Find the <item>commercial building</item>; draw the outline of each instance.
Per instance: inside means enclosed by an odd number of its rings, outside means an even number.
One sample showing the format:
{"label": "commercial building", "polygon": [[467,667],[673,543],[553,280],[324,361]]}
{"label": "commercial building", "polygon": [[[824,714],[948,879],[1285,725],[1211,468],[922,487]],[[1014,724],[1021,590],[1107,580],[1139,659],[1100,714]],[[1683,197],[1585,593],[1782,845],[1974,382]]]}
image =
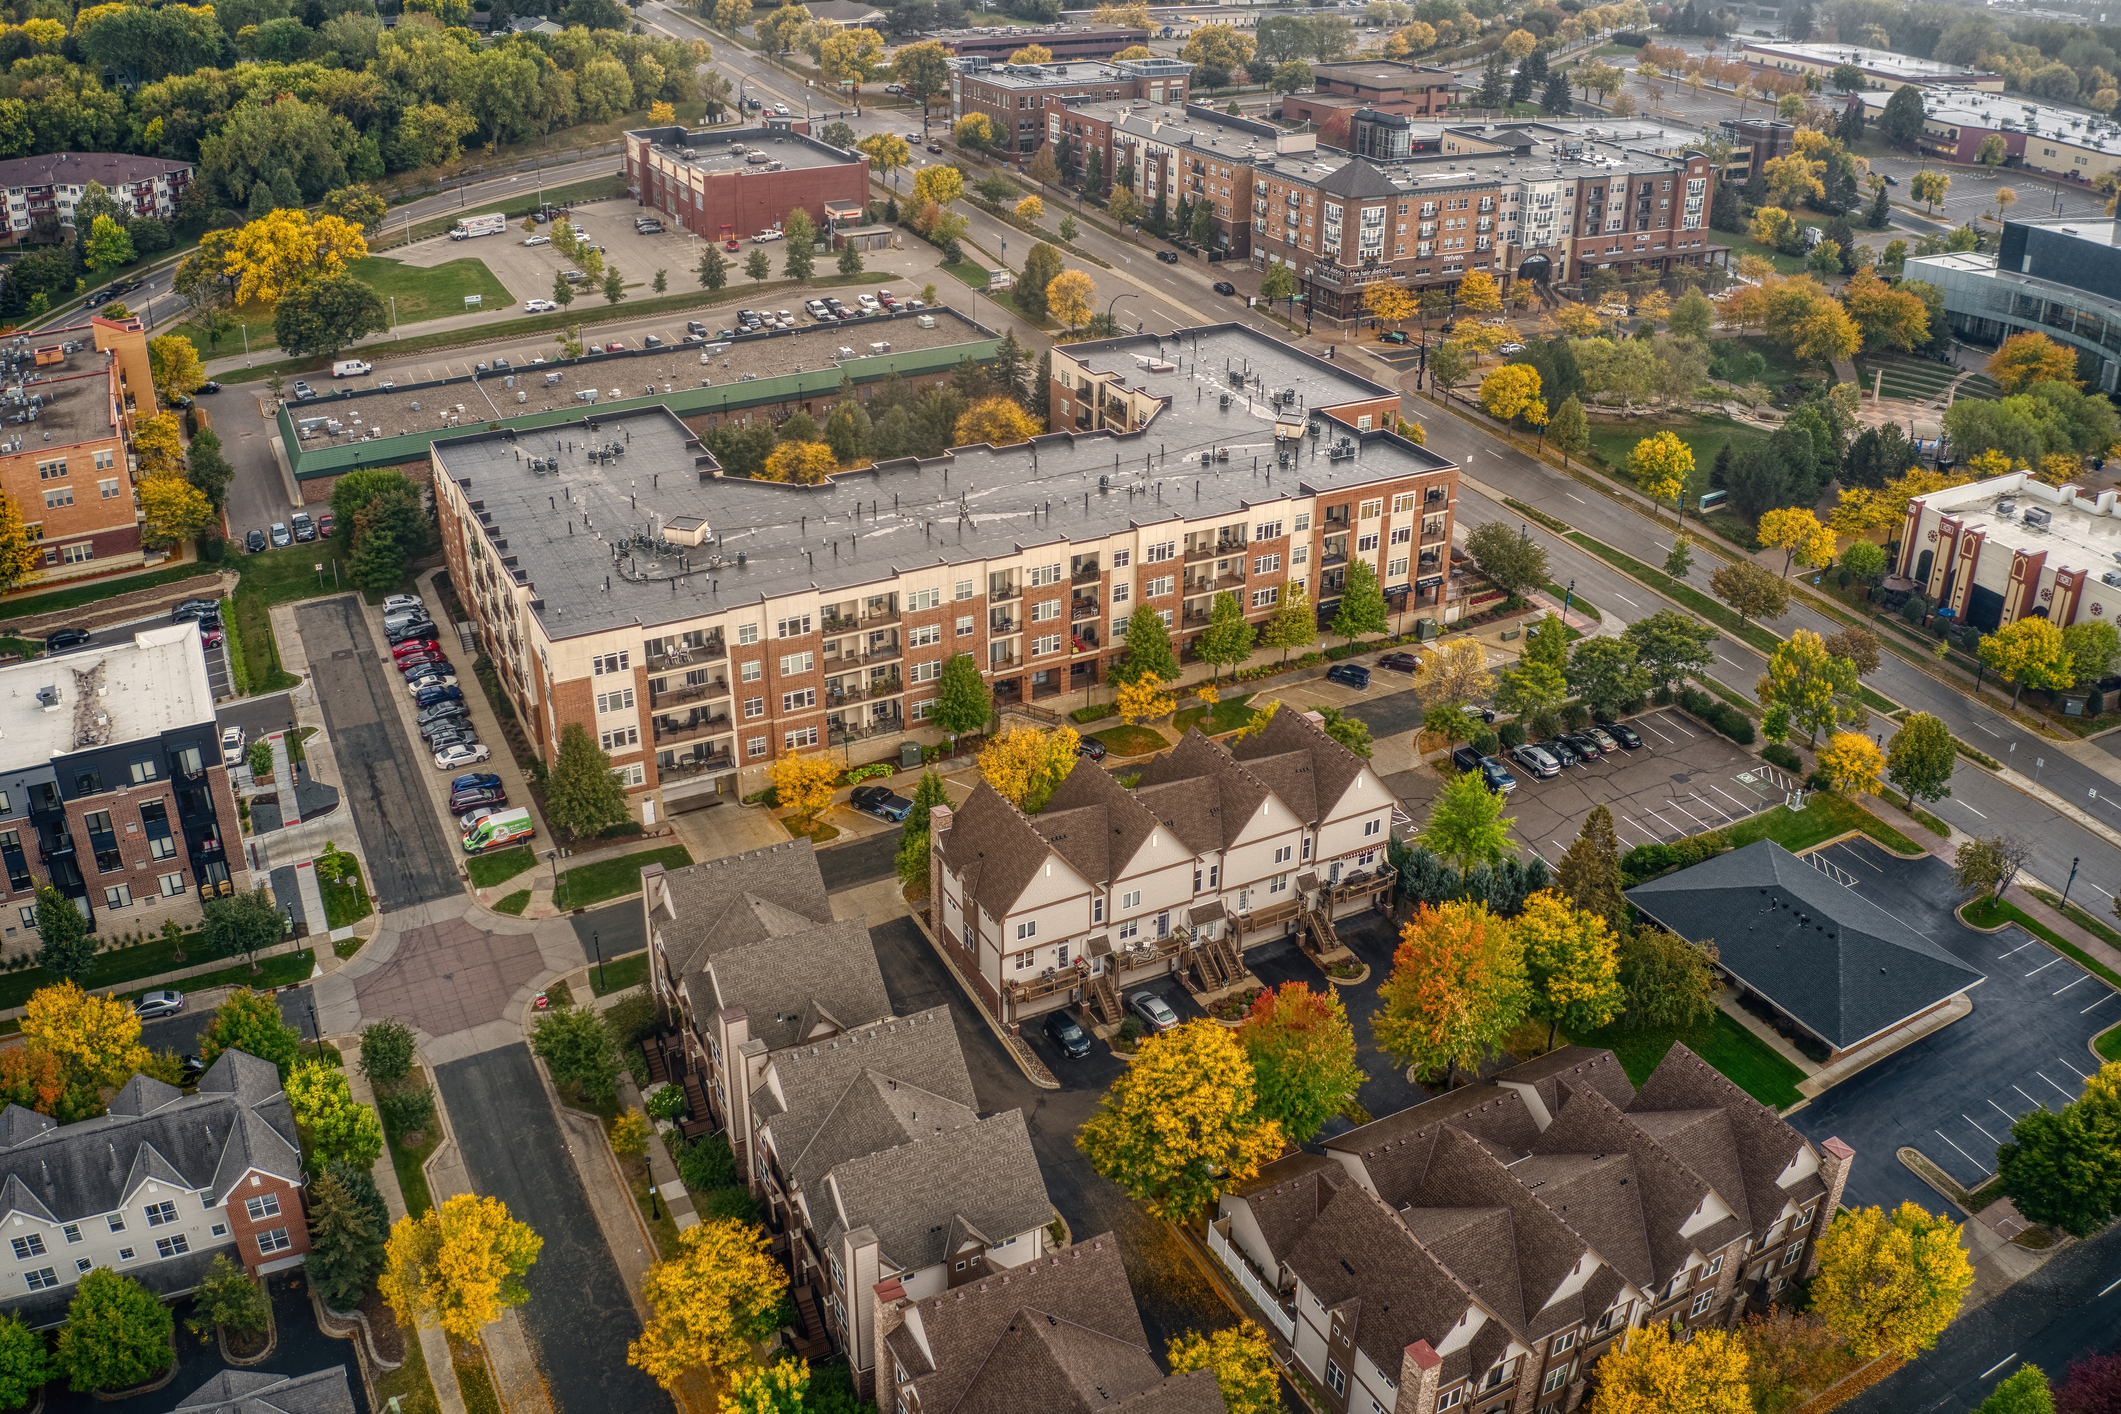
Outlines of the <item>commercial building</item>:
{"label": "commercial building", "polygon": [[936,32],[922,37],[936,41],[955,56],[978,58],[997,64],[1006,63],[1011,55],[1033,45],[1047,49],[1055,62],[1107,60],[1126,49],[1146,45],[1151,35],[1147,28],[1092,23],[1083,25],[1063,24],[1029,27],[990,27]]}
{"label": "commercial building", "polygon": [[295,1123],[275,1064],[232,1049],[221,1054],[190,1094],[140,1073],[113,1098],[106,1116],[66,1125],[12,1103],[0,1113],[0,1185],[10,1216],[9,1306],[35,1328],[60,1324],[82,1276],[99,1266],[119,1270],[165,1298],[194,1290],[216,1256],[225,1254],[254,1275],[300,1264],[310,1245],[302,1198],[303,1164]]}
{"label": "commercial building", "polygon": [[1221,1197],[1209,1248],[1264,1313],[1331,1408],[1349,1414],[1430,1414],[1437,1410],[1562,1414],[1581,1406],[1590,1369],[1624,1331],[1654,1322],[1689,1330],[1730,1325],[1748,1311],[1760,1311],[1817,1264],[1816,1239],[1835,1213],[1855,1152],[1836,1138],[1816,1147],[1688,1049],[1676,1043],[1638,1091],[1611,1052],[1570,1046],[1323,1142],[1324,1153],[1289,1154]]}
{"label": "commercial building", "polygon": [[995,64],[980,56],[951,60],[950,115],[953,122],[979,112],[987,115],[993,126],[995,144],[1005,150],[1030,153],[1046,140],[1049,110],[1069,99],[1109,102],[1131,100],[1183,109],[1194,65],[1177,60],[1156,58],[1111,63],[1058,61],[1044,64]]}
{"label": "commercial building", "polygon": [[1988,632],[2025,617],[2044,617],[2064,628],[2078,622],[2121,622],[2121,493],[2042,485],[2028,472],[2018,472],[1928,494],[1911,501],[1902,530],[1896,572],[1912,580],[1916,591],[1960,621]]}
{"label": "commercial building", "polygon": [[[2006,153],[2006,166],[2086,183],[2121,166],[2121,126],[2104,115],[2024,100],[2022,96],[1958,87],[1926,89],[1923,94],[1924,128],[1917,147],[1927,155],[1962,164],[1976,162],[1988,137],[2000,137]],[[1889,95],[1869,91],[1861,96],[1870,118],[1878,118]]]}
{"label": "commercial building", "polygon": [[2001,94],[2006,80],[2000,74],[1859,45],[1797,42],[1759,39],[1745,41],[1741,54],[1749,62],[1775,72],[1828,79],[1836,69],[1851,66],[1862,72],[1867,90],[1886,96],[1904,85],[1926,88],[1966,88]]}
{"label": "commercial building", "polygon": [[[882,464],[802,486],[724,477],[685,422],[658,404],[531,428],[512,426],[434,442],[431,465],[445,552],[464,603],[535,748],[551,758],[565,722],[591,724],[649,819],[679,796],[736,788],[784,753],[921,730],[931,714],[944,661],[970,653],[1002,704],[1079,705],[1122,649],[1127,616],[1146,602],[1178,631],[1187,662],[1209,594],[1231,588],[1255,623],[1273,613],[1286,586],[1300,580],[1323,619],[1332,616],[1351,557],[1371,563],[1392,606],[1442,619],[1455,466],[1390,431],[1397,393],[1245,327],[1224,325],[1056,348],[1050,396],[1056,432],[1013,447],[960,447],[940,459]],[[836,368],[803,406],[822,424],[838,394]]]}
{"label": "commercial building", "polygon": [[[1834,1060],[1887,1038],[1964,999],[1967,991],[1984,980],[1983,975],[1852,888],[1846,888],[1773,841],[1762,840],[1628,890],[1629,901],[1668,930],[1691,942],[1716,944],[1718,970],[1744,991],[1760,999],[1827,1047]],[[1747,920],[1742,933],[1732,920]]]}
{"label": "commercial building", "polygon": [[70,230],[75,206],[91,182],[98,183],[129,215],[168,220],[174,217],[184,189],[194,176],[190,162],[126,154],[59,152],[0,161],[0,183],[7,191],[8,220],[5,240],[12,243],[28,239],[40,219],[49,218]]}
{"label": "commercial building", "polygon": [[1378,59],[1313,65],[1314,86],[1311,92],[1283,95],[1279,115],[1286,121],[1322,124],[1336,113],[1367,109],[1403,117],[1439,117],[1467,90],[1452,71],[1393,61]]}
{"label": "commercial building", "polygon": [[2077,351],[2079,374],[2089,388],[2111,393],[2121,386],[2121,222],[2092,217],[2006,222],[1997,254],[1960,253],[1910,259],[1910,277],[1938,285],[1952,333],[1970,343],[1992,348],[2019,331],[2036,331]]}
{"label": "commercial building", "polygon": [[1039,814],[1028,817],[984,782],[954,811],[938,806],[932,816],[931,912],[939,941],[990,1012],[1009,1027],[1064,1006],[1078,1006],[1091,1024],[1117,1025],[1125,990],[1174,974],[1192,991],[1218,991],[1244,976],[1243,950],[1296,935],[1314,952],[1333,948],[1332,919],[1379,906],[1389,898],[1394,874],[1383,861],[1394,799],[1371,769],[1306,715],[1282,709],[1255,735],[1226,748],[1193,731],[1171,752],[1153,759],[1132,791],[1092,761],[1077,763]]}
{"label": "commercial building", "polygon": [[0,874],[5,876],[6,917],[0,919],[0,951],[10,956],[35,946],[36,888],[48,883],[73,900],[88,918],[91,931],[124,928],[153,932],[168,920],[189,924],[200,918],[202,900],[249,887],[234,796],[222,756],[199,627],[187,622],[138,632],[131,640],[0,667]]}
{"label": "commercial building", "polygon": [[1732,146],[1730,159],[1720,177],[1726,181],[1741,185],[1749,180],[1755,171],[1764,172],[1767,163],[1790,154],[1794,149],[1795,125],[1775,119],[1749,119],[1722,119],[1719,125],[1729,136]]}
{"label": "commercial building", "polygon": [[801,209],[822,229],[827,202],[867,203],[869,194],[867,159],[786,127],[694,131],[680,126],[629,131],[624,138],[625,168],[630,192],[644,205],[662,212],[679,227],[706,239],[727,240],[781,227],[792,213]]}

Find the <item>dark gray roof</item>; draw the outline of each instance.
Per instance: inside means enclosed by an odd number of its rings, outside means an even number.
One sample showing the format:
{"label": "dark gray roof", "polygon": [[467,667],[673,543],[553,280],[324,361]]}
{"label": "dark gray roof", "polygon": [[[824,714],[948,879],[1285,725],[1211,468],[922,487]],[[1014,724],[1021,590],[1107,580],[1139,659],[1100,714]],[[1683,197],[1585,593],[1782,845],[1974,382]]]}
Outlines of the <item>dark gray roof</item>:
{"label": "dark gray roof", "polygon": [[712,991],[704,994],[687,979],[688,991],[697,1007],[711,999],[720,1008],[743,1007],[750,1034],[775,1050],[889,1016],[892,1009],[866,925],[858,918],[819,926],[799,917],[800,930],[720,953],[705,964]]}
{"label": "dark gray roof", "polygon": [[661,888],[649,890],[650,924],[659,938],[672,973],[678,977],[697,970],[718,953],[811,926],[833,922],[833,914],[811,841],[805,838],[668,872],[661,876]]}
{"label": "dark gray roof", "polygon": [[336,1366],[298,1376],[287,1376],[251,1370],[223,1370],[174,1406],[174,1414],[354,1414],[355,1405],[344,1367]]}
{"label": "dark gray roof", "polygon": [[1047,1224],[1053,1212],[1021,1110],[1012,1110],[952,1130],[851,1159],[836,1166],[829,1176],[843,1220],[827,1234],[827,1246],[836,1246],[843,1230],[866,1227],[876,1236],[887,1269],[908,1272],[943,1262],[970,1242],[984,1247]]}
{"label": "dark gray roof", "polygon": [[[1054,850],[1045,837],[1022,812],[983,780],[953,815],[951,828],[942,838],[941,855],[958,877],[966,893],[993,918],[1005,917]],[[1055,795],[1056,803],[1069,784],[1065,781]],[[1065,802],[1058,807],[1075,818]],[[1069,858],[1075,864],[1079,855]]]}
{"label": "dark gray roof", "polygon": [[1231,754],[1254,776],[1265,783],[1303,821],[1315,825],[1330,817],[1365,768],[1364,760],[1333,739],[1304,713],[1285,709],[1276,712],[1263,730],[1236,743]]}
{"label": "dark gray roof", "polygon": [[1348,162],[1319,181],[1317,186],[1320,193],[1354,199],[1401,195],[1401,189],[1375,167],[1359,158]]}
{"label": "dark gray roof", "polygon": [[1629,900],[1667,928],[1693,942],[1716,944],[1720,966],[1837,1049],[1850,1047],[1984,980],[1981,973],[1864,896],[1860,888],[1844,887],[1770,840],[1762,840],[1627,891]]}
{"label": "dark gray roof", "polygon": [[[1439,1349],[1475,1302],[1473,1292],[1441,1263],[1377,1195],[1355,1183],[1346,1183],[1322,1204],[1317,1216],[1283,1259],[1328,1311],[1343,1307],[1344,1324],[1352,1329],[1355,1342],[1382,1370],[1397,1370],[1405,1347],[1420,1339]],[[1467,1355],[1463,1346],[1446,1360],[1445,1379],[1477,1373],[1477,1369],[1455,1363]]]}

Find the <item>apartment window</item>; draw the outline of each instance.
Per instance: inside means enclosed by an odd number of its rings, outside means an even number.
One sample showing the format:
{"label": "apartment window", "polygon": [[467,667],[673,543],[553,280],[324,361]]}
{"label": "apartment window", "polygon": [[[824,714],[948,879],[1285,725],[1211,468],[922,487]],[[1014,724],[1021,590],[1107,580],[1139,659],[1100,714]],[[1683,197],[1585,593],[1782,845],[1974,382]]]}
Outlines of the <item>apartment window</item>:
{"label": "apartment window", "polygon": [[942,639],[942,631],[939,624],[931,624],[910,629],[907,638],[907,647],[918,648],[939,645]]}
{"label": "apartment window", "polygon": [[1575,1332],[1569,1332],[1556,1338],[1553,1343],[1551,1353],[1557,1356],[1566,1353],[1571,1350],[1576,1342],[1577,1336]]}
{"label": "apartment window", "polygon": [[1279,553],[1259,556],[1255,560],[1254,570],[1255,574],[1264,575],[1275,573],[1281,569],[1281,557]]}
{"label": "apartment window", "polygon": [[1114,604],[1128,602],[1131,596],[1131,587],[1123,582],[1117,582],[1112,585],[1111,599]]}
{"label": "apartment window", "polygon": [[762,663],[756,660],[744,662],[740,666],[740,680],[747,683],[759,681],[762,677]]}
{"label": "apartment window", "polygon": [[754,736],[747,739],[747,757],[752,758],[760,758],[766,756],[768,752],[768,738],[764,736]]}
{"label": "apartment window", "polygon": [[1145,597],[1152,598],[1168,596],[1174,592],[1176,581],[1174,576],[1164,576],[1148,580],[1144,587]]}
{"label": "apartment window", "polygon": [[93,455],[94,466],[96,470],[109,470],[115,467],[115,452],[108,449],[96,451]]}
{"label": "apartment window", "polygon": [[1058,653],[1062,645],[1062,637],[1056,634],[1033,639],[1032,652],[1034,656]]}
{"label": "apartment window", "polygon": [[1801,1257],[1804,1251],[1804,1245],[1800,1242],[1794,1242],[1786,1249],[1781,1266],[1786,1267],[1794,1265]]}
{"label": "apartment window", "polygon": [[60,459],[46,460],[38,462],[38,475],[41,480],[61,479],[67,475],[65,459]]}
{"label": "apartment window", "polygon": [[1312,514],[1308,511],[1295,514],[1293,522],[1293,531],[1298,532],[1308,531],[1311,527]]}
{"label": "apartment window", "polygon": [[961,616],[956,621],[956,636],[960,637],[971,636],[975,630],[975,619],[971,616]]}
{"label": "apartment window", "polygon": [[1443,1393],[1439,1395],[1436,1404],[1436,1408],[1439,1413],[1455,1408],[1461,1403],[1465,1392],[1462,1386]]}
{"label": "apartment window", "polygon": [[816,702],[816,691],[813,687],[783,693],[783,714],[813,708]]}
{"label": "apartment window", "polygon": [[1252,598],[1252,608],[1260,609],[1272,606],[1278,602],[1279,592],[1279,586],[1271,586],[1253,591]]}
{"label": "apartment window", "polygon": [[928,720],[932,715],[936,703],[936,699],[925,699],[912,704],[909,713],[912,720],[919,721]]}
{"label": "apartment window", "polygon": [[1176,549],[1176,542],[1163,542],[1145,548],[1145,563],[1157,563],[1172,559]]}
{"label": "apartment window", "polygon": [[1277,865],[1289,862],[1293,856],[1293,847],[1284,845],[1276,848],[1273,861]]}
{"label": "apartment window", "polygon": [[188,1237],[182,1233],[157,1240],[156,1245],[159,1257],[164,1259],[187,1253],[189,1249]]}
{"label": "apartment window", "polygon": [[1793,1228],[1801,1228],[1809,1225],[1813,1218],[1815,1209],[1807,1208],[1799,1213],[1792,1224]]}
{"label": "apartment window", "polygon": [[1706,1275],[1712,1277],[1719,1274],[1724,1261],[1724,1257],[1720,1254],[1710,1259],[1707,1265]]}
{"label": "apartment window", "polygon": [[630,651],[622,651],[614,654],[598,655],[592,658],[593,675],[610,675],[630,670]]}
{"label": "apartment window", "polygon": [[1060,618],[1062,610],[1062,605],[1059,599],[1040,602],[1033,606],[1030,615],[1032,622],[1042,622]]}
{"label": "apartment window", "polygon": [[915,683],[939,680],[942,665],[940,660],[931,660],[926,662],[911,665],[908,674],[909,680]]}
{"label": "apartment window", "polygon": [[741,645],[747,645],[756,644],[760,637],[760,626],[756,624],[744,624],[737,627],[737,642]]}
{"label": "apartment window", "polygon": [[1123,941],[1135,938],[1139,931],[1139,920],[1130,920],[1123,921],[1117,928],[1118,937]]}
{"label": "apartment window", "polygon": [[912,591],[907,598],[906,608],[908,612],[918,612],[932,610],[938,607],[940,602],[940,590],[936,588]]}
{"label": "apartment window", "polygon": [[284,1250],[291,1245],[287,1228],[283,1227],[259,1233],[256,1238],[258,1249],[261,1255]]}
{"label": "apartment window", "polygon": [[954,599],[960,601],[967,600],[974,597],[975,584],[974,580],[960,580],[955,582],[954,591]]}
{"label": "apartment window", "polygon": [[1297,545],[1292,548],[1290,558],[1291,566],[1299,566],[1307,564],[1309,545]]}
{"label": "apartment window", "polygon": [[1392,510],[1394,514],[1402,514],[1410,512],[1414,509],[1416,501],[1416,493],[1407,492],[1394,495],[1392,502]]}
{"label": "apartment window", "polygon": [[1127,568],[1131,562],[1131,551],[1122,549],[1113,552],[1112,561],[1113,569]]}
{"label": "apartment window", "polygon": [[809,613],[777,620],[777,637],[782,639],[807,636],[813,631],[813,618]]}
{"label": "apartment window", "polygon": [[1383,500],[1380,498],[1361,501],[1358,512],[1358,519],[1365,520],[1378,518],[1382,514]]}
{"label": "apartment window", "polygon": [[131,906],[132,900],[129,885],[121,885],[106,888],[106,906],[114,910],[121,909]]}
{"label": "apartment window", "polygon": [[1573,1362],[1548,1371],[1542,1386],[1542,1394],[1551,1394],[1561,1389],[1567,1382],[1572,1369]]}
{"label": "apartment window", "polygon": [[74,502],[72,487],[68,486],[44,490],[43,497],[44,506],[48,510],[71,506]]}
{"label": "apartment window", "polygon": [[1016,937],[1019,942],[1036,936],[1036,920],[1018,923],[1016,929]]}
{"label": "apartment window", "polygon": [[79,1224],[67,1224],[62,1229],[62,1234],[68,1244],[80,1243],[83,1239]]}
{"label": "apartment window", "polygon": [[1056,585],[1061,582],[1062,566],[1058,563],[1033,568],[1028,572],[1027,579],[1028,586],[1036,587]]}
{"label": "apartment window", "polygon": [[1395,546],[1409,544],[1412,538],[1412,526],[1400,526],[1393,529],[1390,534],[1389,543]]}
{"label": "apartment window", "polygon": [[120,493],[121,482],[115,478],[100,480],[98,481],[99,498],[104,499],[112,499],[117,497]]}
{"label": "apartment window", "polygon": [[118,1233],[127,1230],[123,1213],[114,1213],[107,1215],[108,1230],[112,1233]]}
{"label": "apartment window", "polygon": [[1111,622],[1111,635],[1116,640],[1122,639],[1127,635],[1129,621],[1128,617],[1115,617]]}
{"label": "apartment window", "polygon": [[1358,553],[1370,553],[1375,551],[1379,544],[1379,535],[1375,532],[1368,532],[1358,536],[1357,547]]}
{"label": "apartment window", "polygon": [[1275,876],[1270,883],[1268,892],[1272,895],[1287,892],[1289,887],[1289,877],[1286,873]]}
{"label": "apartment window", "polygon": [[12,1244],[15,1256],[18,1261],[44,1255],[46,1248],[43,1236],[39,1234],[32,1234],[28,1236],[13,1239]]}
{"label": "apartment window", "polygon": [[629,687],[619,691],[597,694],[595,698],[596,710],[599,714],[633,709],[635,704],[634,688]]}
{"label": "apartment window", "polygon": [[1409,559],[1403,556],[1394,559],[1389,562],[1387,572],[1387,579],[1405,578],[1409,570]]}
{"label": "apartment window", "polygon": [[1142,896],[1141,890],[1123,892],[1120,906],[1125,910],[1130,910],[1140,907]]}
{"label": "apartment window", "polygon": [[764,715],[763,697],[752,697],[744,700],[744,715],[746,719],[754,719]]}
{"label": "apartment window", "polygon": [[795,750],[807,747],[814,747],[818,744],[819,734],[817,727],[813,726],[785,733],[785,750]]}
{"label": "apartment window", "polygon": [[161,895],[166,898],[174,898],[185,892],[185,880],[182,872],[160,875],[159,883]]}
{"label": "apartment window", "polygon": [[1708,1310],[1714,1299],[1714,1290],[1705,1290],[1699,1293],[1691,1305],[1689,1311],[1690,1317],[1699,1317]]}
{"label": "apartment window", "polygon": [[805,674],[813,671],[814,655],[811,651],[805,651],[800,653],[785,655],[780,659],[780,674],[785,677]]}
{"label": "apartment window", "polygon": [[620,784],[625,787],[639,787],[645,783],[645,768],[639,762],[612,768],[609,773],[619,780]]}
{"label": "apartment window", "polygon": [[30,1291],[40,1291],[58,1285],[55,1269],[50,1266],[26,1273],[25,1278]]}
{"label": "apartment window", "polygon": [[1100,924],[1104,922],[1105,902],[1102,897],[1092,899],[1092,924]]}
{"label": "apartment window", "polygon": [[1280,538],[1282,531],[1282,523],[1278,521],[1261,523],[1255,526],[1254,541],[1267,541]]}
{"label": "apartment window", "polygon": [[1327,1362],[1326,1371],[1327,1380],[1337,1395],[1345,1395],[1346,1381],[1345,1373],[1334,1359],[1329,1358]]}

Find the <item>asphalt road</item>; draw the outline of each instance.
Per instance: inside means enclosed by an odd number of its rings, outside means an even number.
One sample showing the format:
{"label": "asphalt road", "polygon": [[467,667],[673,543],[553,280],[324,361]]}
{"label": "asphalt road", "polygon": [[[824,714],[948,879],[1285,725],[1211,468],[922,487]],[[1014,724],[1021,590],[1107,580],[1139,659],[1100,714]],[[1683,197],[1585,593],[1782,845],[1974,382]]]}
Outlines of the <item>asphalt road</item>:
{"label": "asphalt road", "polygon": [[672,1402],[654,1381],[626,1363],[626,1345],[641,1333],[639,1320],[567,1153],[567,1144],[526,1047],[509,1046],[438,1067],[436,1074],[475,1193],[500,1199],[517,1219],[530,1221],[545,1241],[537,1261],[523,1279],[531,1297],[520,1313],[527,1340],[557,1414],[602,1414],[608,1410],[668,1411]]}
{"label": "asphalt road", "polygon": [[[155,1051],[173,1050],[181,1054],[197,1054],[200,1036],[214,1018],[214,1008],[199,1007],[184,1011],[175,1016],[142,1023],[142,1044]],[[276,995],[283,1021],[298,1032],[305,1041],[317,1038],[312,1019],[309,988],[304,987],[285,990]]]}
{"label": "asphalt road", "polygon": [[410,735],[399,708],[404,690],[379,657],[373,636],[354,596],[344,595],[302,604],[296,613],[309,653],[314,684],[336,749],[343,790],[351,805],[370,867],[372,885],[386,911],[457,896],[461,889],[454,865],[457,851],[445,835],[421,775],[434,769],[429,754]]}

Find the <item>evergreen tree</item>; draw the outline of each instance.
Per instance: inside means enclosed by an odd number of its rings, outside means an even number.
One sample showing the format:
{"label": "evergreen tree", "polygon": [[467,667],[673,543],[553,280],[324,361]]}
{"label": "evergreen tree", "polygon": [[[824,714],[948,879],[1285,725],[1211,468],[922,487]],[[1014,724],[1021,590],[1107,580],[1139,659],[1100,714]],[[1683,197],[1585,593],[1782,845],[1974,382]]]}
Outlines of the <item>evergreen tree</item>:
{"label": "evergreen tree", "polygon": [[546,813],[553,827],[575,838],[591,837],[604,828],[627,820],[628,810],[624,787],[612,772],[610,759],[580,722],[569,722],[563,727],[556,759],[548,778]]}
{"label": "evergreen tree", "polygon": [[1564,74],[1558,70],[1549,75],[1541,100],[1541,109],[1550,116],[1567,116],[1573,111],[1568,82]]}
{"label": "evergreen tree", "polygon": [[1726,489],[1728,485],[1728,476],[1733,460],[1733,447],[1730,439],[1725,439],[1714,461],[1711,474],[1711,487],[1717,489]]}
{"label": "evergreen tree", "polygon": [[859,274],[863,272],[864,266],[861,253],[858,247],[850,240],[843,246],[838,262],[838,270],[844,274]]}
{"label": "evergreen tree", "polygon": [[1617,934],[1623,929],[1630,910],[1621,893],[1620,850],[1610,811],[1602,804],[1591,813],[1560,863],[1557,879],[1558,889],[1576,908],[1602,917]]}
{"label": "evergreen tree", "polygon": [[1509,101],[1513,106],[1530,101],[1534,81],[1527,64],[1520,64],[1512,76],[1509,89]]}
{"label": "evergreen tree", "polygon": [[1085,188],[1090,195],[1100,197],[1104,194],[1104,175],[1101,149],[1090,148],[1086,165]]}
{"label": "evergreen tree", "polygon": [[1050,390],[1053,378],[1051,346],[1042,351],[1035,369],[1031,385],[1027,390],[1026,408],[1051,430]]}
{"label": "evergreen tree", "polygon": [[1339,606],[1329,631],[1349,642],[1365,634],[1385,632],[1387,626],[1387,606],[1374,569],[1367,561],[1357,559],[1348,563]]}
{"label": "evergreen tree", "polygon": [[1026,377],[1028,366],[1023,349],[1011,328],[998,348],[991,372],[992,379],[999,389],[1021,403],[1027,400]]}
{"label": "evergreen tree", "polygon": [[93,965],[98,943],[88,935],[88,919],[75,901],[50,884],[37,888],[35,910],[36,926],[40,939],[38,964],[54,976],[77,982],[86,977]]}
{"label": "evergreen tree", "polygon": [[993,715],[992,696],[970,654],[956,654],[946,662],[939,682],[936,703],[931,720],[952,737],[981,731]]}
{"label": "evergreen tree", "polygon": [[1167,203],[1168,199],[1165,191],[1159,190],[1157,198],[1150,211],[1147,221],[1143,223],[1154,235],[1163,236],[1169,228],[1169,212]]}
{"label": "evergreen tree", "polygon": [[1508,81],[1505,71],[1506,55],[1498,49],[1490,53],[1483,66],[1482,81],[1476,105],[1486,109],[1498,109],[1503,106],[1508,90]]}
{"label": "evergreen tree", "polygon": [[926,894],[929,885],[931,812],[935,806],[950,804],[941,775],[932,770],[923,772],[912,798],[912,806],[904,822],[895,861],[897,877],[902,885],[915,893]]}
{"label": "evergreen tree", "polygon": [[1877,188],[1872,205],[1866,217],[1867,229],[1882,230],[1890,226],[1890,215],[1889,188],[1881,183]]}
{"label": "evergreen tree", "polygon": [[1128,622],[1126,646],[1120,662],[1111,672],[1112,683],[1133,683],[1150,674],[1164,681],[1175,681],[1182,675],[1160,612],[1146,605],[1140,605],[1132,613]]}

